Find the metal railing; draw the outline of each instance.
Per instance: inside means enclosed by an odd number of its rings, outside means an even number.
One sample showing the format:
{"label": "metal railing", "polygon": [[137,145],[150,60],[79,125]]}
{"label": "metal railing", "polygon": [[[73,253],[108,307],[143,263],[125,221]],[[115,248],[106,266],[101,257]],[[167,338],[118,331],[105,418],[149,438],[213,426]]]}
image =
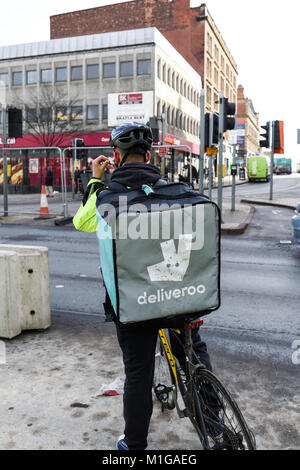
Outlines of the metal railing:
{"label": "metal railing", "polygon": [[[72,150],[78,151],[78,147],[71,147],[69,146],[65,148],[55,147],[14,147],[12,148],[6,147],[2,150],[12,153],[15,151],[54,151],[58,152],[60,163],[60,176],[61,186],[62,208],[62,214],[65,219],[69,217],[67,190],[66,157],[67,159],[66,152]],[[3,151],[3,158],[5,163],[4,167],[6,171],[4,171],[3,192],[3,196],[4,216],[8,216],[9,212],[12,214],[33,214],[30,212],[24,212],[8,211],[8,194],[7,171],[7,158],[12,158],[11,155],[7,155]],[[192,175],[192,149],[187,145],[170,145],[167,144],[163,145],[154,145],[152,149],[164,148],[178,150],[187,150],[190,161],[190,183],[192,184],[193,180]],[[113,148],[108,146],[94,146],[92,147],[81,147],[80,150],[100,150],[113,151]],[[74,194],[74,158],[71,159],[72,165],[72,194]],[[163,162],[163,170],[165,170],[165,161],[170,158],[170,156],[164,155],[159,155]],[[48,155],[41,155],[36,154],[31,158],[47,158]],[[48,157],[51,158],[58,158],[50,155]],[[18,156],[13,158],[19,158]]]}

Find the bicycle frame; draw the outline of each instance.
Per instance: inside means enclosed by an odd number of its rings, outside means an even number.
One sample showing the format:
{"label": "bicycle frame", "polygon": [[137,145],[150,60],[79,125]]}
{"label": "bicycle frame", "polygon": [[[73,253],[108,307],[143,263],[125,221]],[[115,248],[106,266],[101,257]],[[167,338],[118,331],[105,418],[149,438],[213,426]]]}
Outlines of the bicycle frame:
{"label": "bicycle frame", "polygon": [[[173,378],[174,385],[173,396],[177,413],[180,418],[189,417],[200,439],[202,445],[205,450],[210,449],[207,434],[200,402],[197,395],[195,392],[195,386],[194,375],[195,371],[201,364],[194,365],[192,361],[192,348],[191,329],[190,325],[187,325],[185,331],[185,340],[184,347],[186,362],[186,375],[187,377],[186,392],[185,396],[182,396],[185,406],[184,410],[180,409],[177,398],[178,394],[179,382],[176,367],[176,361],[174,356],[166,333],[164,329],[159,330],[158,334],[166,355]],[[179,330],[170,329],[173,331],[180,334]]]}

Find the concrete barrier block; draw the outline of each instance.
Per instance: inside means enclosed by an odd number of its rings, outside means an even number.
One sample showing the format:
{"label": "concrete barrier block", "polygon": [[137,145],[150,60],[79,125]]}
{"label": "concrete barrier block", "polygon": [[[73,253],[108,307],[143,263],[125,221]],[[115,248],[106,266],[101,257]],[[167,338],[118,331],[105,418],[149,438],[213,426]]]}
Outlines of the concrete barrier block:
{"label": "concrete barrier block", "polygon": [[9,245],[0,245],[0,289],[2,299],[0,305],[0,337],[7,338],[12,338],[18,335],[23,330],[46,329],[51,325],[49,273],[48,249],[45,247],[27,246]]}

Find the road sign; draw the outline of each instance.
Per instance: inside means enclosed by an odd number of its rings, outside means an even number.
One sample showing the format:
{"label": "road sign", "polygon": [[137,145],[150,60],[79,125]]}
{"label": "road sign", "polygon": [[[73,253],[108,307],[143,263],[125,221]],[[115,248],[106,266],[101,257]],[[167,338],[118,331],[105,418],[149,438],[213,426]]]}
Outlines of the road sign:
{"label": "road sign", "polygon": [[159,156],[163,156],[167,155],[167,147],[160,147],[158,150]]}
{"label": "road sign", "polygon": [[209,156],[217,156],[218,152],[218,149],[214,147],[208,147],[206,151],[208,157]]}

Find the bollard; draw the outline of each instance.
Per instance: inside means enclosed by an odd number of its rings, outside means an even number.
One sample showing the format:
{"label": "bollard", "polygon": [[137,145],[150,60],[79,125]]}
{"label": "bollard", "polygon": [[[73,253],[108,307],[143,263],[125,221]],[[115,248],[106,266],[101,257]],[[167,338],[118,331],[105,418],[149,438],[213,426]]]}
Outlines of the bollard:
{"label": "bollard", "polygon": [[49,274],[48,249],[44,247],[5,245],[0,245],[0,290],[1,294],[0,313],[0,337],[10,339],[18,335],[24,330],[47,329],[51,324],[50,301]]}
{"label": "bollard", "polygon": [[300,203],[299,203],[296,208],[295,213],[296,214],[292,219],[292,223],[294,231],[294,240],[298,243],[300,243]]}

